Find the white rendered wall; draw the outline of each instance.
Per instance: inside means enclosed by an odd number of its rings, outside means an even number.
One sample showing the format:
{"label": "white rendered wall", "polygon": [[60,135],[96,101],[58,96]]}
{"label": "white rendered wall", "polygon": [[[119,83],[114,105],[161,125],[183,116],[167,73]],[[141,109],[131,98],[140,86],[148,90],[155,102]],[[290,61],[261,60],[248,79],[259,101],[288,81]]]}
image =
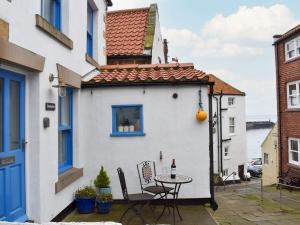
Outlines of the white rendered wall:
{"label": "white rendered wall", "polygon": [[[247,161],[246,138],[246,130],[245,107],[245,96],[224,95],[222,98],[222,107],[228,110],[222,110],[222,127],[223,139],[231,139],[231,140],[223,142],[222,150],[223,154],[223,170],[228,169],[228,175],[235,171],[238,175],[238,165],[244,165]],[[214,169],[215,173],[218,173],[218,155],[217,148],[218,150],[217,133],[217,124],[215,127],[216,131],[214,134]],[[234,116],[235,120],[235,134],[229,134],[229,118]],[[228,97],[235,97],[235,106],[229,106],[228,104]],[[229,147],[229,156],[227,157],[224,156],[224,151],[225,147]],[[216,112],[216,101],[214,98],[213,103],[213,112]],[[219,96],[216,97],[219,99]]]}
{"label": "white rendered wall", "polygon": [[163,40],[162,38],[160,26],[158,10],[156,13],[156,20],[154,37],[153,41],[152,54],[152,64],[158,64],[159,62],[158,56],[159,57],[160,57],[162,65],[163,64],[167,62],[165,62],[164,51]]}
{"label": "white rendered wall", "polygon": [[[62,10],[62,30],[69,38],[73,40],[74,49],[68,49],[35,26],[35,14],[40,14],[41,5],[39,0],[33,1],[0,1],[0,18],[9,23],[9,41],[45,57],[46,58],[44,71],[40,73],[30,73],[20,70],[16,67],[1,66],[7,69],[19,72],[26,76],[26,139],[28,143],[26,147],[26,212],[29,219],[38,222],[44,222],[49,221],[70,203],[73,199],[73,192],[80,186],[88,182],[82,178],[78,180],[57,194],[55,194],[55,183],[58,179],[58,111],[45,111],[45,103],[50,102],[55,103],[57,109],[58,97],[58,93],[57,88],[51,87],[58,82],[49,83],[49,74],[51,73],[57,76],[56,62],[82,75],[83,75],[95,68],[85,61],[86,45],[86,23],[87,6],[86,1],[74,0],[75,1],[67,0],[63,1]],[[98,28],[96,40],[99,40],[95,58],[100,64],[106,64],[106,58],[103,54],[103,48],[105,45],[105,40],[103,36],[104,25],[103,18],[106,9],[105,0],[95,0],[98,11],[96,14]],[[80,107],[79,90],[74,90],[74,128],[74,152],[74,167],[81,167],[84,163],[84,158],[80,156],[85,149],[79,149],[81,139],[78,136],[78,116]],[[44,117],[49,117],[50,121],[50,127],[46,129],[43,128],[42,121]]]}
{"label": "white rendered wall", "polygon": [[[84,140],[85,161],[84,170],[86,182],[95,178],[101,165],[105,167],[112,181],[111,185],[113,190],[114,199],[122,199],[121,189],[117,173],[117,168],[122,167],[125,174],[129,193],[141,192],[140,187],[136,164],[145,160],[152,160],[156,162],[157,174],[169,172],[171,164],[171,160],[175,157],[177,166],[177,173],[190,176],[194,179],[192,183],[188,184],[182,185],[180,193],[181,198],[210,198],[209,185],[209,143],[208,120],[202,123],[198,123],[195,118],[195,114],[198,108],[198,94],[199,86],[188,87],[170,86],[162,87],[124,87],[83,89],[82,94],[80,121],[80,137]],[[139,137],[110,137],[112,126],[112,110],[111,105],[115,104],[143,104],[143,113],[144,131],[147,136]],[[204,107],[207,111],[208,97],[203,95]],[[173,93],[178,93],[178,99],[172,99]],[[163,154],[163,158],[160,162],[159,155],[160,150]]]}

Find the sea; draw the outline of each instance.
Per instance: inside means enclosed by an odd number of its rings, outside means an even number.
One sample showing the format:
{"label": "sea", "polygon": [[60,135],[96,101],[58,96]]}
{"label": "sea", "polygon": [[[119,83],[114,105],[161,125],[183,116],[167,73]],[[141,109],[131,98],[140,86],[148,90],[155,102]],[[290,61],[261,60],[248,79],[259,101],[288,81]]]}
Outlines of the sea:
{"label": "sea", "polygon": [[[270,132],[271,128],[269,129],[255,129],[247,130],[246,134],[247,144],[247,154],[249,162],[252,158],[262,158],[261,149],[261,145],[264,140],[268,134]],[[249,115],[245,118],[247,122],[260,121],[271,121],[275,123],[276,123],[277,119],[277,115]]]}

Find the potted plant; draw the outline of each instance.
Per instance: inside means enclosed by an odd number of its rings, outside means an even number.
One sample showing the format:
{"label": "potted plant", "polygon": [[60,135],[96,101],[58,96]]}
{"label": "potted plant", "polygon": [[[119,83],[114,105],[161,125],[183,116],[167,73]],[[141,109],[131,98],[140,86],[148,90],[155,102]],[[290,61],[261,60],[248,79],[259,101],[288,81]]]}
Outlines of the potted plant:
{"label": "potted plant", "polygon": [[99,213],[104,214],[109,213],[110,209],[111,211],[112,203],[112,194],[110,193],[101,193],[103,194],[99,194],[96,199],[97,208]]}
{"label": "potted plant", "polygon": [[84,214],[91,213],[94,211],[95,205],[95,199],[96,195],[95,191],[92,187],[88,186],[86,186],[83,188],[78,189],[75,193],[75,198],[76,206],[79,212],[80,213]]}
{"label": "potted plant", "polygon": [[94,181],[94,183],[97,188],[99,188],[99,194],[107,193],[111,193],[111,189],[109,185],[110,185],[110,180],[108,176],[106,171],[105,171],[103,166],[102,165],[99,173]]}

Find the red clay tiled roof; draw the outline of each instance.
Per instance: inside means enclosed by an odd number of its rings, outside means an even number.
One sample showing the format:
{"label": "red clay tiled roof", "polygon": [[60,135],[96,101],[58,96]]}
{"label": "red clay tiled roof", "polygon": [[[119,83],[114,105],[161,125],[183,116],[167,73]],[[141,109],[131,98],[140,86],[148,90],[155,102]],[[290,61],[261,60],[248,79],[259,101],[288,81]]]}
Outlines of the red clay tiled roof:
{"label": "red clay tiled roof", "polygon": [[134,56],[139,55],[143,55],[144,51],[144,46],[147,27],[149,10],[151,8],[147,7],[148,8],[142,8],[125,10],[111,11],[107,12],[106,25],[106,48],[108,56],[119,55]]}
{"label": "red clay tiled roof", "polygon": [[220,94],[222,89],[223,94],[228,95],[240,95],[244,96],[246,94],[235,88],[222,80],[211,74],[209,74],[208,77],[209,77],[209,81],[211,81],[215,83],[214,86],[214,94]]}
{"label": "red clay tiled roof", "polygon": [[100,67],[100,74],[98,75],[85,84],[93,85],[91,84],[113,84],[136,83],[148,83],[163,82],[190,81],[198,82],[201,81],[207,81],[208,78],[205,72],[195,69],[193,63],[174,63],[172,64],[151,64],[139,65],[135,64],[129,65],[109,65]]}
{"label": "red clay tiled roof", "polygon": [[275,43],[282,42],[280,41],[284,40],[289,37],[299,32],[300,32],[300,24],[296,26],[282,35],[274,35],[278,37],[279,37],[275,42]]}

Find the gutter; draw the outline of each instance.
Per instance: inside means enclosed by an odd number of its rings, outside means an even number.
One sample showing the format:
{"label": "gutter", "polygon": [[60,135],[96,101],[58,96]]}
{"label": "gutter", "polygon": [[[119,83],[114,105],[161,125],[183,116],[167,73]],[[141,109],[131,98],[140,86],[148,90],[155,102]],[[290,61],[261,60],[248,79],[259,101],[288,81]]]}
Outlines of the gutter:
{"label": "gutter", "polygon": [[220,133],[219,129],[220,131],[219,126],[219,102],[218,104],[219,99],[215,96],[212,97],[216,100],[216,106],[217,122],[217,138],[218,142],[217,146],[218,158],[218,174],[220,174],[220,142],[219,131]]}
{"label": "gutter", "polygon": [[214,89],[214,82],[208,82],[210,92],[209,93],[209,148],[210,166],[210,193],[211,197],[210,206],[214,211],[218,209],[218,205],[215,200],[214,191],[214,181],[213,154],[213,124],[212,105],[212,100]]}
{"label": "gutter", "polygon": [[[220,121],[220,140],[222,140],[223,140],[222,125],[222,103],[223,91],[221,90],[220,94],[219,103],[219,107],[220,111],[219,115]],[[223,176],[223,142],[221,141],[220,144],[220,154],[221,170],[221,174],[222,172],[221,176]]]}

